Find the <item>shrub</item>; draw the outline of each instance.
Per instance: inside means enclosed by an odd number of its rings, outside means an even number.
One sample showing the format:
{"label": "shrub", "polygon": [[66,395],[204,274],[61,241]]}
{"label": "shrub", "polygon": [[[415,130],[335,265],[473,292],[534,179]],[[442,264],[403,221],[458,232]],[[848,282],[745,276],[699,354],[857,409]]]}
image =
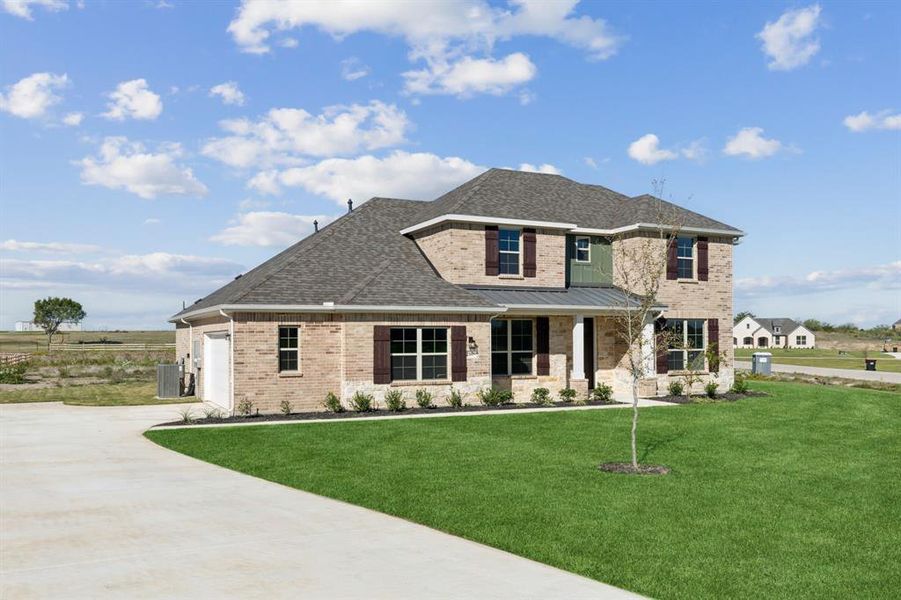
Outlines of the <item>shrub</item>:
{"label": "shrub", "polygon": [[558,395],[563,402],[570,403],[574,401],[577,395],[576,390],[571,388],[566,388],[559,390]]}
{"label": "shrub", "polygon": [[351,408],[356,412],[368,412],[373,410],[374,398],[371,394],[366,394],[358,390],[352,397],[350,401]]}
{"label": "shrub", "polygon": [[709,381],[705,386],[705,392],[708,398],[716,398],[716,395],[719,384],[713,381]]}
{"label": "shrub", "polygon": [[464,403],[464,399],[462,393],[455,389],[451,389],[450,394],[447,399],[449,406],[455,408],[461,408]]}
{"label": "shrub", "polygon": [[736,376],[730,391],[737,394],[746,394],[748,391],[748,384],[745,378],[740,376]]}
{"label": "shrub", "polygon": [[179,410],[179,414],[181,418],[182,423],[188,424],[194,422],[195,418],[193,411],[194,410],[190,407]]}
{"label": "shrub", "polygon": [[290,401],[286,400],[282,400],[280,404],[280,409],[283,415],[290,415],[292,411],[292,405]]}
{"label": "shrub", "polygon": [[251,416],[253,412],[254,406],[253,400],[248,399],[245,395],[242,400],[238,402],[236,411],[239,415],[246,416]]}
{"label": "shrub", "polygon": [[512,403],[513,399],[513,395],[511,391],[492,387],[479,390],[477,395],[482,404],[488,406],[498,406],[504,404]]}
{"label": "shrub", "polygon": [[543,405],[548,405],[552,404],[550,392],[547,388],[540,387],[533,390],[531,396],[531,401],[536,404]]}
{"label": "shrub", "polygon": [[674,396],[682,396],[684,391],[684,387],[682,383],[678,381],[671,381],[668,386],[668,391],[669,395]]}
{"label": "shrub", "polygon": [[20,363],[13,365],[4,365],[0,366],[0,383],[11,384],[21,384],[25,382],[25,378],[24,376],[27,369],[27,363]]}
{"label": "shrub", "polygon": [[433,398],[432,393],[424,389],[417,389],[415,393],[416,401],[417,405],[421,408],[435,408],[432,402]]}
{"label": "shrub", "polygon": [[591,393],[591,400],[594,402],[599,402],[609,404],[613,402],[613,391],[612,387],[605,383],[598,383]]}
{"label": "shrub", "polygon": [[388,410],[394,412],[399,412],[404,410],[407,408],[405,400],[404,400],[402,391],[398,390],[391,390],[385,393],[385,403]]}
{"label": "shrub", "polygon": [[203,409],[204,417],[207,419],[221,419],[223,415],[219,408],[212,407],[208,407]]}
{"label": "shrub", "polygon": [[329,392],[324,400],[323,405],[327,411],[335,413],[340,413],[345,411],[344,407],[339,399],[333,392]]}

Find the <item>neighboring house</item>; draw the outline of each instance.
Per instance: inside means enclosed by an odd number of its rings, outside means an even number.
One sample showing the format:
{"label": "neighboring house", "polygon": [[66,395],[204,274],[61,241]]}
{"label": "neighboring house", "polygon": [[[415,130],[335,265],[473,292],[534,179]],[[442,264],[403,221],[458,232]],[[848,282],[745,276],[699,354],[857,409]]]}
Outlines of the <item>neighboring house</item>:
{"label": "neighboring house", "polygon": [[785,318],[764,318],[747,316],[733,326],[733,345],[737,348],[815,348],[815,334],[802,325],[791,319]]}
{"label": "neighboring house", "polygon": [[901,319],[899,319],[891,325],[892,330],[896,331],[901,330]]}
{"label": "neighboring house", "polygon": [[[15,324],[15,331],[20,332],[43,332],[44,330],[41,326],[36,324],[32,321],[17,321]],[[69,332],[78,332],[82,331],[82,326],[80,322],[67,321],[60,324],[58,331],[62,333]]]}
{"label": "neighboring house", "polygon": [[[688,360],[700,360],[705,369],[705,349],[714,344],[728,355],[717,377],[724,388],[732,384],[732,359],[727,326],[732,320],[733,245],[743,233],[738,229],[647,195],[631,198],[599,186],[581,184],[558,175],[492,169],[431,202],[376,197],[175,315],[178,355],[196,377],[198,395],[231,411],[245,398],[262,412],[274,412],[285,399],[297,410],[317,410],[330,390],[346,401],[357,391],[372,393],[380,403],[386,390],[428,388],[441,400],[454,387],[469,395],[492,384],[512,390],[517,401],[526,401],[534,387],[573,388],[585,393],[601,381],[624,393],[630,388],[625,346],[618,340],[612,317],[628,303],[612,264],[617,244],[637,244],[650,239],[669,260],[659,295],[662,319],[645,324],[645,334],[653,340],[655,327],[668,326],[681,333],[685,342],[679,349],[657,348],[657,357],[647,357],[654,372],[644,388],[665,390],[670,377],[681,374]],[[654,236],[661,211],[675,216],[681,224],[679,241],[666,252],[665,239]]]}

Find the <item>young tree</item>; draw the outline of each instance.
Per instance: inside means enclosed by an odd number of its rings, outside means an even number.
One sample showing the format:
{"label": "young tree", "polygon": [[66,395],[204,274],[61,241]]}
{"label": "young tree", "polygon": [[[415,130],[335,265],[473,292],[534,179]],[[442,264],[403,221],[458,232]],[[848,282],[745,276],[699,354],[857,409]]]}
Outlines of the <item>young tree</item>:
{"label": "young tree", "polygon": [[673,341],[672,333],[665,329],[655,330],[654,324],[662,312],[662,303],[659,298],[660,287],[665,279],[670,248],[675,241],[680,229],[673,206],[658,199],[662,195],[663,183],[654,181],[655,194],[658,198],[656,208],[658,230],[635,233],[621,234],[613,239],[613,256],[614,284],[627,293],[614,318],[616,336],[625,348],[625,365],[630,377],[632,397],[631,450],[631,472],[640,472],[637,456],[637,429],[639,416],[638,403],[641,382],[655,373],[656,347],[661,346],[667,349]]}
{"label": "young tree", "polygon": [[734,315],[734,324],[736,324],[746,317],[755,318],[755,314],[749,311],[742,311]]}
{"label": "young tree", "polygon": [[34,301],[34,323],[43,328],[48,337],[48,350],[52,341],[52,337],[58,332],[60,325],[64,322],[80,322],[87,316],[81,304],[69,298],[49,297],[42,300]]}

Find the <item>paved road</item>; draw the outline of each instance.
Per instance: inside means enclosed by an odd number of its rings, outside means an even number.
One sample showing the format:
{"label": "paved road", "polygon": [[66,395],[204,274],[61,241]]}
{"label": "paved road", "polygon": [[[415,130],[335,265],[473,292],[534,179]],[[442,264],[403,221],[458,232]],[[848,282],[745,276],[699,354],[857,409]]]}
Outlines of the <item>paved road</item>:
{"label": "paved road", "polygon": [[616,588],[382,514],[271,483],[188,458],[159,447],[140,436],[145,427],[175,417],[177,407],[73,407],[52,403],[0,406],[0,598],[283,598],[637,598]]}
{"label": "paved road", "polygon": [[[901,384],[901,373],[891,372],[828,368],[779,364],[772,364],[772,371],[779,373],[796,373],[854,379],[872,381],[878,381]],[[751,362],[735,361],[735,368],[751,370]]]}

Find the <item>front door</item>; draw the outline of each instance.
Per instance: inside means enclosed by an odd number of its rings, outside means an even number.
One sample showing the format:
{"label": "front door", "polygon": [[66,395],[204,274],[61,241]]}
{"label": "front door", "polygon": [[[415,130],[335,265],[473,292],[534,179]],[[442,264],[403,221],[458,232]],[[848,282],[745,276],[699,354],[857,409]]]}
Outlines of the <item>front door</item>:
{"label": "front door", "polygon": [[592,390],[595,386],[595,327],[594,318],[586,317],[584,320],[584,370],[588,383],[588,388]]}
{"label": "front door", "polygon": [[216,405],[226,410],[230,410],[229,369],[229,342],[225,332],[214,332],[203,335],[203,389],[202,400]]}

